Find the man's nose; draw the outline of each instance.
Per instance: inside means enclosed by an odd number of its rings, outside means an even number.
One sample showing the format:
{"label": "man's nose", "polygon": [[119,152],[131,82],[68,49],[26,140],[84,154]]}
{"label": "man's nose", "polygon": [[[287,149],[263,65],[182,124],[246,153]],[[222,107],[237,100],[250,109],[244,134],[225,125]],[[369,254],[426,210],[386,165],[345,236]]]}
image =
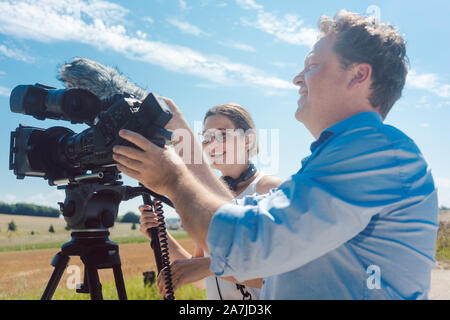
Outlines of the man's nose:
{"label": "man's nose", "polygon": [[304,71],[301,71],[300,73],[296,75],[293,79],[293,84],[297,86],[301,86],[302,83],[304,83]]}

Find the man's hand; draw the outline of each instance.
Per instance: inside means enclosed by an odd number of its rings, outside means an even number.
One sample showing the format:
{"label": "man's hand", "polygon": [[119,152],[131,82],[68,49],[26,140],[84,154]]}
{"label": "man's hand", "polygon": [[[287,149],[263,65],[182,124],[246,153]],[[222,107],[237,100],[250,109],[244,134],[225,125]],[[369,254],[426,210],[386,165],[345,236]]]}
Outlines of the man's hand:
{"label": "man's hand", "polygon": [[155,192],[160,194],[169,195],[172,186],[177,183],[185,166],[183,162],[177,154],[172,149],[167,147],[161,148],[157,146],[138,133],[127,130],[121,130],[119,133],[120,137],[134,144],[142,150],[131,147],[116,145],[113,149],[113,158],[117,163],[118,170],[131,177],[139,181],[145,186]]}

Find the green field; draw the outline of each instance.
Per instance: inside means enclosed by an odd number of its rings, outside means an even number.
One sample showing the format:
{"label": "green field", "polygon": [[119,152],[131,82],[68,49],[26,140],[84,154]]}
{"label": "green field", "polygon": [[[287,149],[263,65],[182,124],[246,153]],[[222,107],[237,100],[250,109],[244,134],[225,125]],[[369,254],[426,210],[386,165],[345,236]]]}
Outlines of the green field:
{"label": "green field", "polygon": [[[128,300],[164,300],[159,294],[156,285],[144,286],[142,277],[136,276],[129,279],[125,279],[125,284]],[[192,285],[186,285],[175,291],[175,300],[206,300],[206,294],[205,290],[200,290]],[[52,300],[90,300],[90,294],[79,294],[74,290],[58,287],[56,290]],[[102,294],[104,300],[118,300],[117,290],[113,281],[102,283]],[[25,295],[9,296],[7,300],[40,300],[44,289],[40,288],[39,289],[35,289]]]}
{"label": "green field", "polygon": [[[0,300],[33,300],[40,299],[44,286],[50,274],[51,268],[50,264],[51,258],[65,242],[69,241],[71,231],[65,229],[66,223],[63,219],[0,214]],[[110,230],[112,240],[121,245],[121,259],[123,263],[124,278],[128,299],[139,300],[162,300],[155,285],[144,287],[142,272],[142,265],[146,266],[144,270],[150,270],[154,264],[152,252],[148,245],[143,245],[149,242],[147,238],[143,236],[139,230],[139,224],[134,231],[131,223],[117,223]],[[175,295],[176,299],[189,300],[201,300],[206,298],[205,290],[200,290],[191,285],[185,285],[176,291]],[[79,294],[72,290],[65,288],[62,280],[56,291],[53,300],[90,300],[89,294]],[[106,278],[102,282],[102,288],[103,298],[107,300],[118,299],[114,281]],[[170,230],[171,235],[192,247],[193,243],[185,231],[178,231]],[[139,260],[130,255],[129,245],[134,247],[136,243],[141,248],[138,254],[133,248],[134,256],[139,255]],[[8,231],[8,225],[12,220],[16,224],[17,230],[13,232]],[[12,265],[9,257],[20,253],[20,258]],[[109,274],[112,270],[101,270],[105,275]],[[42,260],[47,271],[42,271]],[[48,255],[45,259],[41,257],[44,252]],[[49,232],[50,226],[53,226],[54,232]],[[34,276],[22,276],[32,272]],[[32,253],[36,253],[34,258],[30,258]],[[24,250],[33,250],[28,253]]]}
{"label": "green field", "polygon": [[[0,252],[10,251],[57,248],[69,240],[71,231],[65,229],[66,224],[63,218],[48,218],[0,214]],[[439,228],[436,252],[436,259],[438,260],[450,262],[450,210],[441,210],[439,217]],[[136,230],[131,230],[132,223],[116,223],[113,228],[109,229],[111,234],[110,238],[119,244],[132,243],[143,243],[148,241],[139,231],[139,225],[136,226]],[[176,231],[170,230],[171,234],[177,239],[189,237],[185,231]],[[13,232],[8,231],[8,224],[13,220],[17,226],[17,231]],[[52,224],[55,231],[54,233],[49,232],[49,229]]]}
{"label": "green field", "polygon": [[[60,218],[49,218],[0,214],[0,252],[11,251],[57,248],[71,239],[70,235],[71,231],[65,229],[66,223],[64,219]],[[119,244],[132,243],[143,243],[148,241],[139,230],[139,225],[136,225],[136,230],[132,230],[132,223],[120,223],[116,222],[114,226],[110,230],[110,238]],[[189,237],[185,231],[178,231],[170,230],[171,234],[177,239]],[[8,231],[8,224],[13,220],[17,227],[17,231],[14,232]],[[53,226],[54,233],[49,232],[50,226]]]}
{"label": "green field", "polygon": [[[43,282],[48,280],[49,271],[44,274],[39,268],[37,259],[29,258],[27,264],[23,267],[25,258],[35,252],[38,257],[46,250],[38,251],[33,251],[39,249],[50,249],[53,255],[62,244],[70,240],[70,231],[65,229],[66,224],[64,220],[59,218],[47,218],[0,214],[0,255],[15,255],[24,250],[34,250],[30,252],[23,252],[17,264],[7,267],[5,263],[0,264],[0,299],[15,300],[30,300],[39,299],[43,291]],[[130,223],[116,223],[114,227],[110,229],[111,239],[119,244],[124,244],[122,253],[125,261],[128,246],[132,246],[132,252],[136,252],[133,246],[140,246],[146,250],[138,254],[144,265],[149,265],[149,261],[144,255],[151,255],[150,248],[139,243],[148,243],[147,239],[140,233],[138,224],[136,230],[132,230]],[[158,300],[162,299],[159,295],[155,286],[144,287],[142,273],[133,269],[128,271],[125,277],[125,283],[129,299],[142,300]],[[440,212],[439,219],[439,226],[436,247],[436,260],[442,263],[446,268],[450,266],[450,210]],[[186,285],[177,290],[175,299],[190,300],[206,299],[205,290],[199,290],[191,285]],[[90,299],[89,295],[83,294],[78,294],[73,290],[58,287],[53,299],[60,300],[69,300]],[[117,295],[114,281],[106,279],[108,281],[102,282],[104,299],[117,299]],[[193,242],[185,231],[171,231],[171,235],[187,244],[193,246]],[[26,283],[33,278],[24,278],[20,275],[36,271],[41,279],[40,284]],[[16,272],[18,276],[9,280],[2,277],[2,272]],[[13,220],[18,229],[14,232],[8,231],[8,225]],[[45,264],[50,271],[50,256],[45,259]],[[135,267],[136,260],[128,260],[135,262],[126,264],[127,267]],[[48,231],[53,225],[54,233]]]}

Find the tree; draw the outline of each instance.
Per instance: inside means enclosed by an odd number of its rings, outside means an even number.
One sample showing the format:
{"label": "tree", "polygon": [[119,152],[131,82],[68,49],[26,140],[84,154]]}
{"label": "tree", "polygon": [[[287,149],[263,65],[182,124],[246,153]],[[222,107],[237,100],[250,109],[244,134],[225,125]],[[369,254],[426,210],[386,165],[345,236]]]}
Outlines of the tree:
{"label": "tree", "polygon": [[135,214],[136,213],[129,211],[131,212],[127,212],[120,220],[120,222],[125,223],[139,223],[139,215]]}
{"label": "tree", "polygon": [[17,227],[15,223],[13,222],[15,221],[11,221],[8,225],[8,231],[16,232],[15,231],[17,230]]}
{"label": "tree", "polygon": [[7,214],[19,215],[38,216],[55,217],[59,217],[60,213],[59,210],[50,207],[34,205],[35,204],[24,203],[8,204],[0,201],[0,213]]}

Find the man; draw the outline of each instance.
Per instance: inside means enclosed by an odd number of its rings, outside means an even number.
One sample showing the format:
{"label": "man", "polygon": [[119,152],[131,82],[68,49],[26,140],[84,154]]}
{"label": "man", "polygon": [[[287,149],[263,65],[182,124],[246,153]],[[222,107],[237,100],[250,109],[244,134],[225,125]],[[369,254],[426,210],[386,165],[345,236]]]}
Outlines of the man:
{"label": "man", "polygon": [[[400,131],[381,122],[401,95],[407,72],[405,43],[395,28],[343,10],[332,19],[323,16],[318,24],[322,35],[304,61],[306,66],[294,79],[300,94],[296,118],[305,125],[317,140],[311,146],[311,155],[302,161],[302,168],[278,188],[265,195],[254,195],[239,203],[230,203],[231,195],[220,187],[220,183],[205,165],[185,165],[171,148],[160,149],[135,132],[122,131],[121,135],[141,148],[143,152],[123,146],[115,147],[115,157],[120,170],[157,192],[165,194],[173,201],[187,231],[211,256],[211,269],[217,276],[233,276],[239,281],[261,277],[265,279],[260,299],[426,299],[430,288],[430,276],[434,261],[437,226],[437,196],[430,170],[414,142]],[[188,127],[172,102],[167,100],[176,115],[173,127]]]}

